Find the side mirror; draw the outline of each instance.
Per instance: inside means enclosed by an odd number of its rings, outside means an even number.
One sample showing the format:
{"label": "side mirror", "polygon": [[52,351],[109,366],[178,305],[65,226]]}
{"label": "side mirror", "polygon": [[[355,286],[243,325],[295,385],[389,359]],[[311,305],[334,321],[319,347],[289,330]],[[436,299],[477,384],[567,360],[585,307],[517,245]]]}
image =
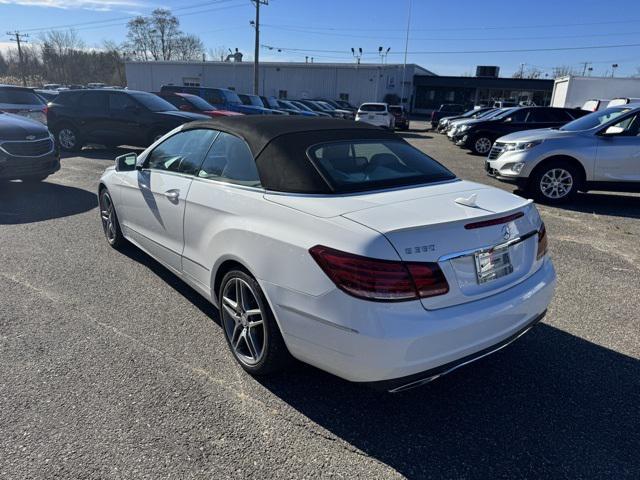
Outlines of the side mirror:
{"label": "side mirror", "polygon": [[116,157],[115,161],[116,165],[116,171],[120,172],[121,171],[132,171],[136,169],[137,161],[137,154],[133,152]]}
{"label": "side mirror", "polygon": [[614,136],[622,134],[625,131],[623,127],[614,126],[610,126],[601,134],[604,136]]}

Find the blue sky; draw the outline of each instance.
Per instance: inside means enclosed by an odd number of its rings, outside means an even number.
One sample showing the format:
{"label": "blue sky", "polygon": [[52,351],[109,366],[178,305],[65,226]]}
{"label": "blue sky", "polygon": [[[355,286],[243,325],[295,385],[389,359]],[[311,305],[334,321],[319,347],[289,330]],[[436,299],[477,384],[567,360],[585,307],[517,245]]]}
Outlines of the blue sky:
{"label": "blue sky", "polygon": [[[413,0],[408,61],[419,64],[441,75],[456,75],[474,72],[474,65],[499,65],[503,76],[510,76],[522,63],[550,72],[555,65],[570,65],[581,70],[580,62],[591,61],[594,75],[609,73],[613,63],[620,64],[615,76],[636,74],[640,65],[640,46],[557,51],[474,53],[460,54],[453,51],[522,50],[567,47],[598,47],[614,45],[640,44],[640,1],[619,0],[614,4],[600,0],[485,0],[459,0],[453,1]],[[363,62],[378,61],[377,50],[379,46],[392,47],[387,62],[402,62],[403,57],[409,0],[271,0],[261,11],[261,43],[282,49],[282,51],[261,49],[262,60],[304,60],[306,54],[317,61],[352,61],[350,47],[364,48]],[[97,46],[104,40],[124,41],[126,17],[137,14],[146,14],[156,7],[170,8],[179,17],[183,31],[200,35],[207,47],[238,47],[250,60],[253,55],[253,30],[249,23],[255,13],[250,0],[73,0],[0,0],[0,26],[3,30],[27,30],[33,40],[38,38],[39,29],[77,24],[75,29],[89,46]]]}

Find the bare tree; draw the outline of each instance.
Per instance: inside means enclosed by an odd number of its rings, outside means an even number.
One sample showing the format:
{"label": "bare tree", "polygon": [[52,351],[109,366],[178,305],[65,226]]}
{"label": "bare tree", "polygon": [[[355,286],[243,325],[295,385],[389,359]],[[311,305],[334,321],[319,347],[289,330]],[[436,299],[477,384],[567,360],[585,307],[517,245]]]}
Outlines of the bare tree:
{"label": "bare tree", "polygon": [[152,12],[151,17],[145,17],[139,16],[129,21],[127,25],[128,29],[127,37],[128,41],[128,49],[131,53],[133,58],[146,61],[151,60],[170,60],[175,57],[174,53],[178,43],[183,36],[179,28],[179,20],[169,10],[158,8]]}
{"label": "bare tree", "polygon": [[183,34],[174,41],[174,56],[176,60],[188,61],[191,60],[201,60],[204,53],[204,45],[200,38],[195,35],[187,34]]}
{"label": "bare tree", "polygon": [[51,67],[53,76],[61,83],[71,83],[73,78],[77,72],[73,71],[77,63],[73,57],[77,57],[79,52],[85,49],[85,44],[78,36],[76,32],[72,30],[64,31],[53,30],[42,34],[40,40],[41,57],[43,62]]}
{"label": "bare tree", "polygon": [[561,65],[563,66],[558,66],[553,68],[552,70],[552,74],[553,78],[557,78],[570,75],[575,75],[575,72],[576,73],[574,68],[568,65]]}
{"label": "bare tree", "polygon": [[223,62],[225,59],[227,55],[228,48],[225,46],[221,45],[214,48],[209,48],[208,53],[209,57],[213,60],[215,61],[219,61]]}
{"label": "bare tree", "polygon": [[541,78],[543,74],[542,70],[536,67],[532,66],[530,68],[517,70],[512,76],[512,78],[535,79]]}

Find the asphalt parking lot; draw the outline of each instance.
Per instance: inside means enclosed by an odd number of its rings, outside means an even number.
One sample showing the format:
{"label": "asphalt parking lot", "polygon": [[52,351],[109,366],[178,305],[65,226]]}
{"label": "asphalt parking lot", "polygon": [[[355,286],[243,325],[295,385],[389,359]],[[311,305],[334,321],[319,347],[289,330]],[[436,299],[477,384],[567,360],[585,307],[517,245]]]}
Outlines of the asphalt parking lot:
{"label": "asphalt parking lot", "polygon": [[[41,185],[3,184],[0,191],[0,478],[349,478],[635,478],[640,477],[640,195],[599,193],[581,194],[573,204],[561,208],[541,207],[559,280],[556,295],[545,321],[510,347],[424,387],[395,395],[376,393],[303,365],[274,378],[256,380],[243,373],[228,353],[215,308],[148,256],[131,248],[122,254],[107,247],[98,217],[96,191],[99,175],[120,151],[93,149],[63,159],[61,170]],[[445,137],[422,129],[427,124],[415,121],[404,137],[465,178],[513,190],[483,175],[482,159],[452,145]]]}

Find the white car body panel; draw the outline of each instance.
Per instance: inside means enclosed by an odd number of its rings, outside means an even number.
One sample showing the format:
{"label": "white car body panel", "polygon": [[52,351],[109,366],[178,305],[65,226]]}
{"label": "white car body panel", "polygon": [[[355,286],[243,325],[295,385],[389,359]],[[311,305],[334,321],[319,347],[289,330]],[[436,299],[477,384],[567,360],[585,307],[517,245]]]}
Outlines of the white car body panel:
{"label": "white car body panel", "polygon": [[[545,312],[555,289],[555,272],[548,256],[536,261],[537,232],[542,222],[531,202],[491,187],[459,180],[436,184],[344,195],[316,195],[286,194],[178,174],[150,175],[146,169],[124,172],[108,168],[100,182],[110,190],[125,237],[154,257],[217,306],[215,284],[219,268],[227,261],[239,262],[257,279],[269,303],[289,351],[294,357],[351,381],[370,382],[393,379],[422,372],[485,349],[518,332]],[[311,256],[308,249],[318,244],[370,258],[440,263],[451,289],[447,294],[427,299],[388,303],[355,298],[336,287]],[[533,235],[512,248],[515,273],[479,286],[468,263],[472,257],[444,258],[449,254],[494,246],[505,241],[503,226],[507,225],[512,239],[524,234]],[[507,224],[469,230],[463,227],[468,222],[505,216],[522,211],[523,216]],[[177,202],[166,197],[163,193],[173,189],[181,190]],[[141,162],[153,146],[140,156]],[[476,206],[464,205],[474,199]]]}

